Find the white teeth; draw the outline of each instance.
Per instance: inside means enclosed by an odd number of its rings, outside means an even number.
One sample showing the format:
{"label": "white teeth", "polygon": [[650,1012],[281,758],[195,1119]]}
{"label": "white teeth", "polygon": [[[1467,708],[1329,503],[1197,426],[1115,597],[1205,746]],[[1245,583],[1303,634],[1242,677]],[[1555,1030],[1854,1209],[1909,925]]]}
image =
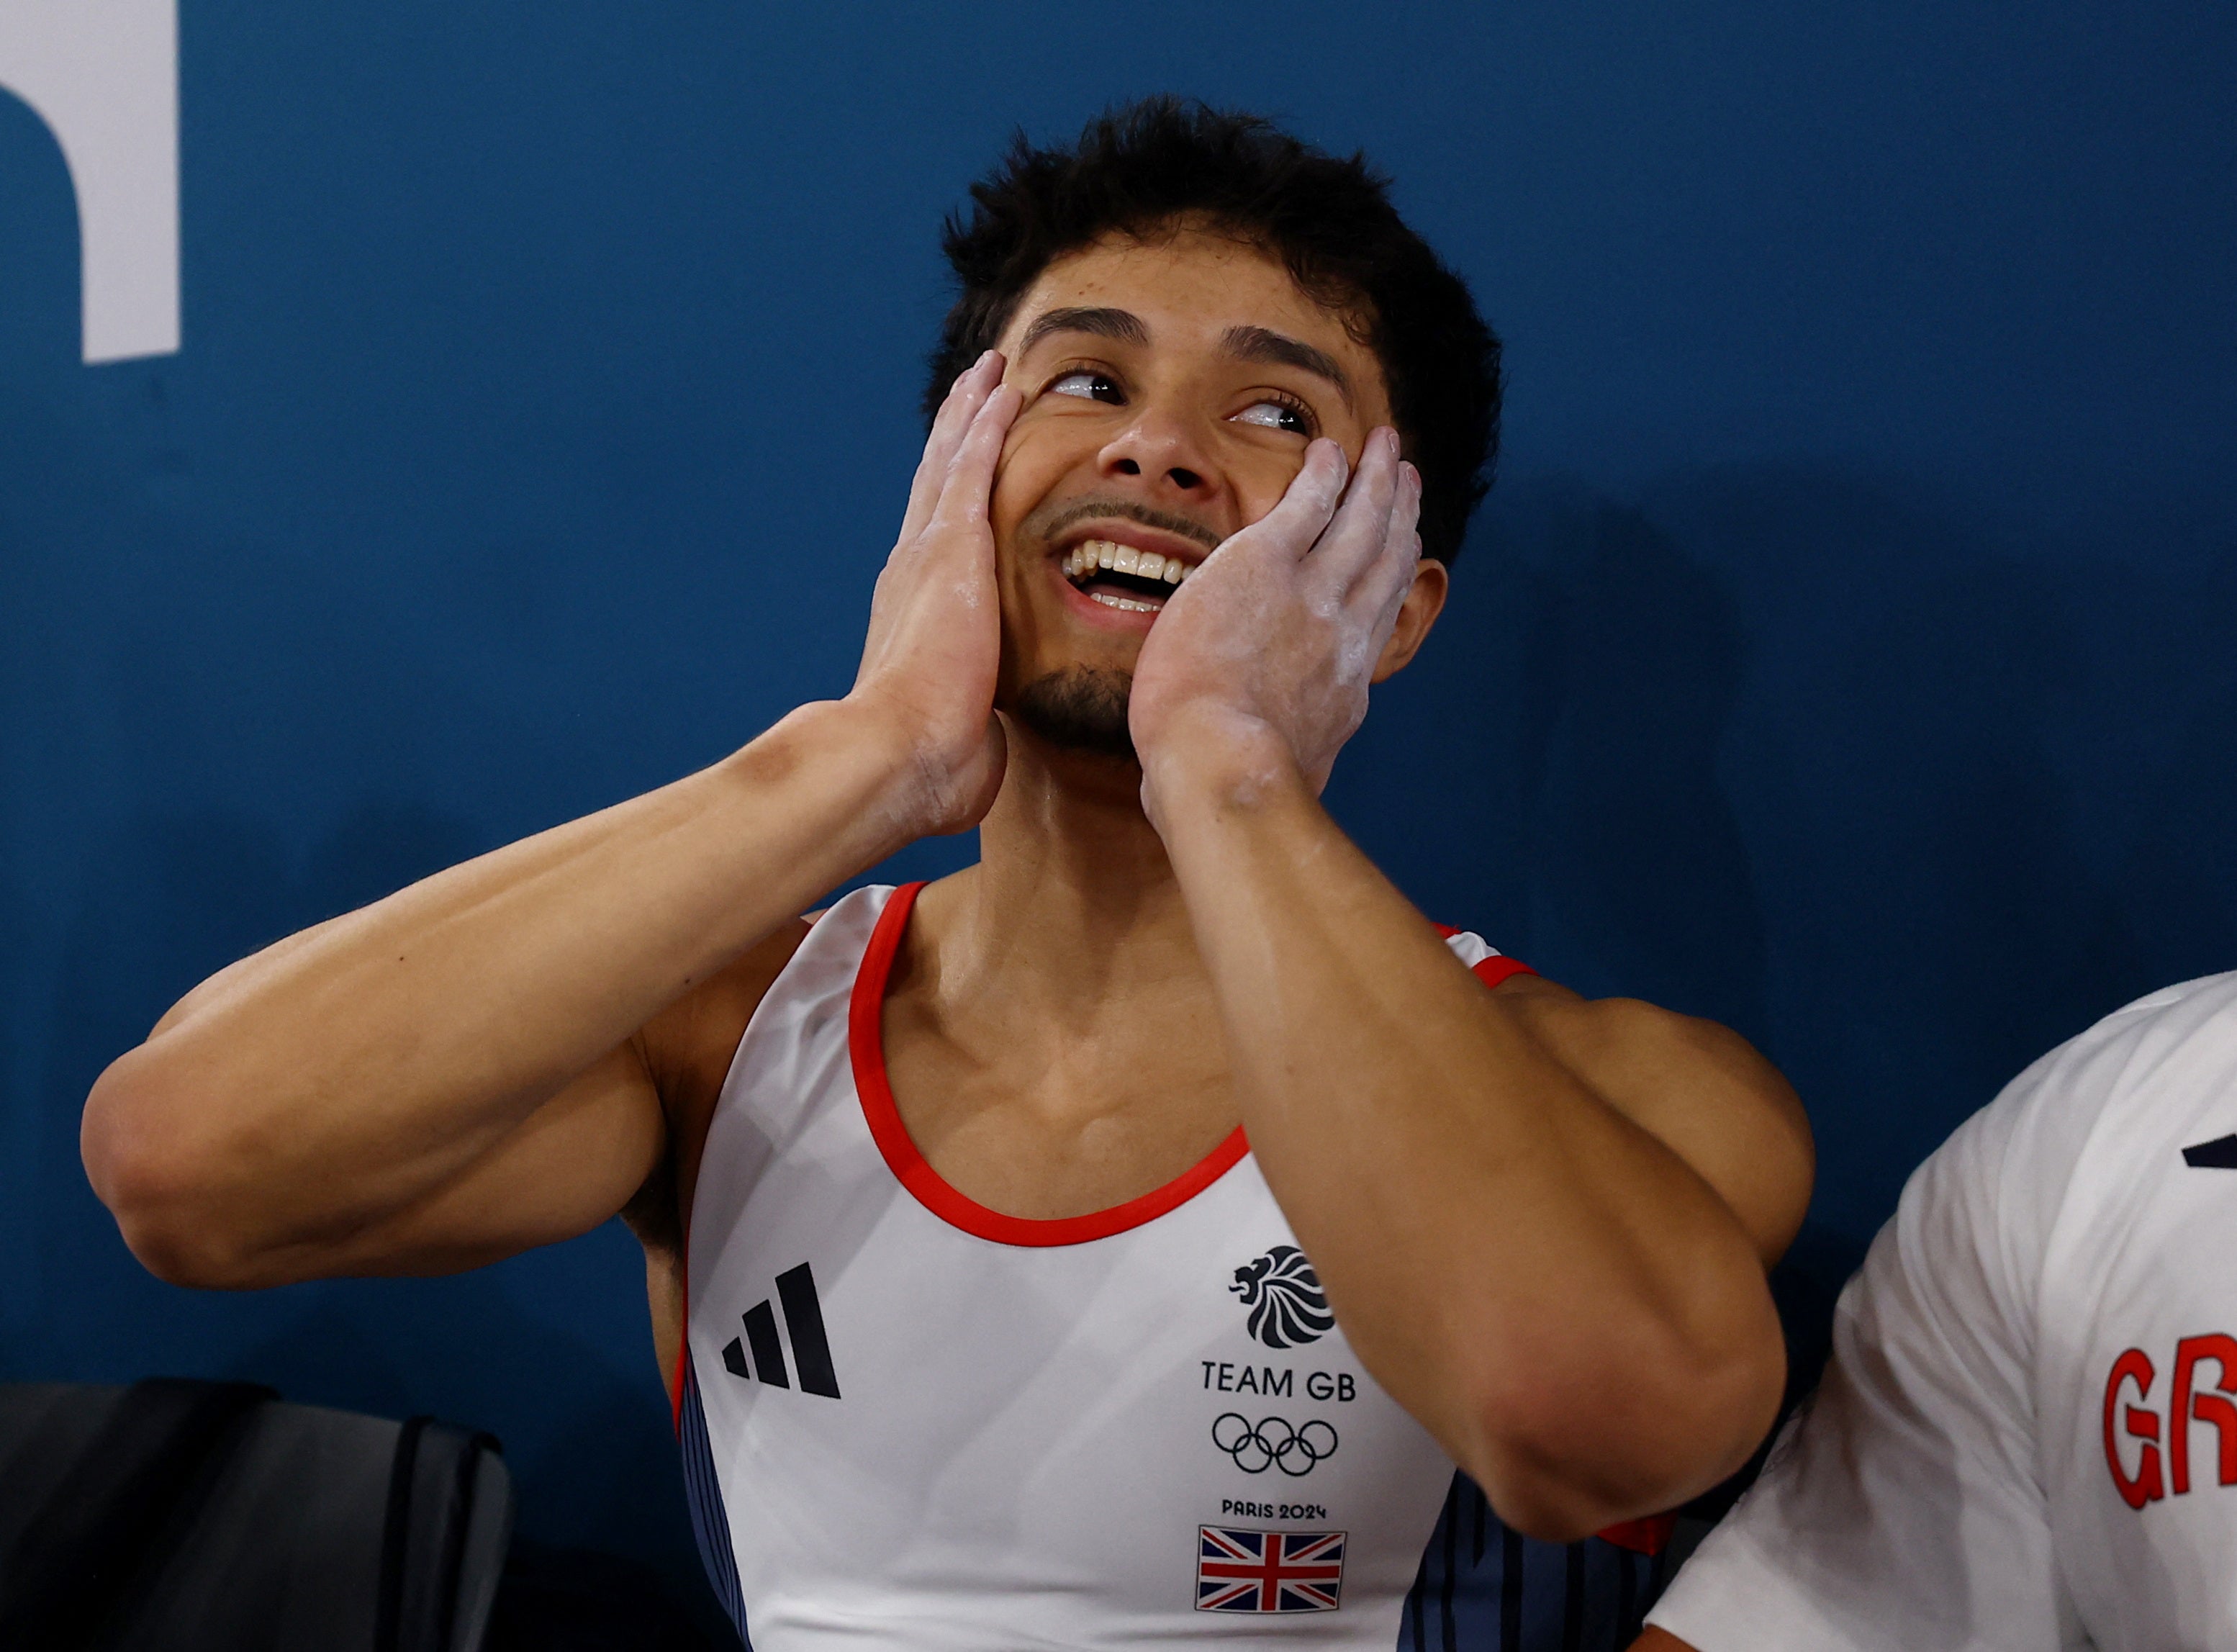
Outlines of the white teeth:
{"label": "white teeth", "polygon": [[1160,604],[1138,601],[1100,591],[1092,591],[1088,593],[1092,600],[1125,611],[1141,612],[1156,612],[1162,607]]}
{"label": "white teeth", "polygon": [[[1178,586],[1195,570],[1180,558],[1104,539],[1089,539],[1072,548],[1065,558],[1064,569],[1067,578],[1077,580],[1103,569]],[[1119,599],[1106,599],[1113,605],[1119,605]]]}

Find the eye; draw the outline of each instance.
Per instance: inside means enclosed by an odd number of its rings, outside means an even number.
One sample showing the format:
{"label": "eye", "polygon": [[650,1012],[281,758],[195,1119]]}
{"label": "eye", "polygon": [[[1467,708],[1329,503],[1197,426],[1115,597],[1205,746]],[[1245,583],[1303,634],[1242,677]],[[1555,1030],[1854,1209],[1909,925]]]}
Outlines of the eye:
{"label": "eye", "polygon": [[1256,401],[1231,417],[1231,421],[1253,424],[1267,428],[1293,433],[1310,438],[1316,433],[1316,425],[1310,411],[1300,403],[1286,400],[1269,398]]}
{"label": "eye", "polygon": [[1047,393],[1114,404],[1121,402],[1124,397],[1115,381],[1106,374],[1086,368],[1066,373],[1047,387]]}

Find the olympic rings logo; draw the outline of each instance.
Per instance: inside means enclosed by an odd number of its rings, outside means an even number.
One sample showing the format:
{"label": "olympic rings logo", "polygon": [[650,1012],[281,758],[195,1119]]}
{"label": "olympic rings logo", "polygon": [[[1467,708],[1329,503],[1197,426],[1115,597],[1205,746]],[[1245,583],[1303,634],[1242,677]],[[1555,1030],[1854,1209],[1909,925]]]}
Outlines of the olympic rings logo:
{"label": "olympic rings logo", "polygon": [[1316,1418],[1297,1428],[1279,1417],[1268,1417],[1254,1425],[1243,1415],[1229,1411],[1216,1418],[1212,1425],[1212,1441],[1244,1474],[1261,1474],[1274,1466],[1290,1477],[1302,1477],[1337,1450],[1338,1436],[1331,1424]]}

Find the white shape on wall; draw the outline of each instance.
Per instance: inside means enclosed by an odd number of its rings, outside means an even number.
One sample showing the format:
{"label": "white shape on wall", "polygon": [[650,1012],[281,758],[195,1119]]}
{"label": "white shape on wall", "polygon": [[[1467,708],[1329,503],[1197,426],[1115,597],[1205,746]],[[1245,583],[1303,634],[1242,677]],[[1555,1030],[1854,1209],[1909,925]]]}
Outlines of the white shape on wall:
{"label": "white shape on wall", "polygon": [[85,362],[96,363],[176,352],[181,336],[176,0],[0,0],[0,87],[23,99],[49,127],[63,153],[75,189],[81,232],[82,352]]}

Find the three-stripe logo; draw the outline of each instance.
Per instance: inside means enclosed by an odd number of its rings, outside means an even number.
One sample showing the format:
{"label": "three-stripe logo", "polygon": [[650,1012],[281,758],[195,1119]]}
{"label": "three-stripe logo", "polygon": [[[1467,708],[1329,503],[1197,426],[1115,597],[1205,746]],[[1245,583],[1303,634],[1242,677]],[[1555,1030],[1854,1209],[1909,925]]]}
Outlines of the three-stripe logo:
{"label": "three-stripe logo", "polygon": [[[835,1398],[841,1397],[817,1293],[808,1263],[803,1263],[776,1276],[775,1285],[791,1344],[792,1369],[803,1392]],[[791,1388],[784,1346],[770,1301],[765,1298],[742,1314],[743,1338],[734,1337],[723,1350],[723,1365],[733,1376],[776,1387]]]}

